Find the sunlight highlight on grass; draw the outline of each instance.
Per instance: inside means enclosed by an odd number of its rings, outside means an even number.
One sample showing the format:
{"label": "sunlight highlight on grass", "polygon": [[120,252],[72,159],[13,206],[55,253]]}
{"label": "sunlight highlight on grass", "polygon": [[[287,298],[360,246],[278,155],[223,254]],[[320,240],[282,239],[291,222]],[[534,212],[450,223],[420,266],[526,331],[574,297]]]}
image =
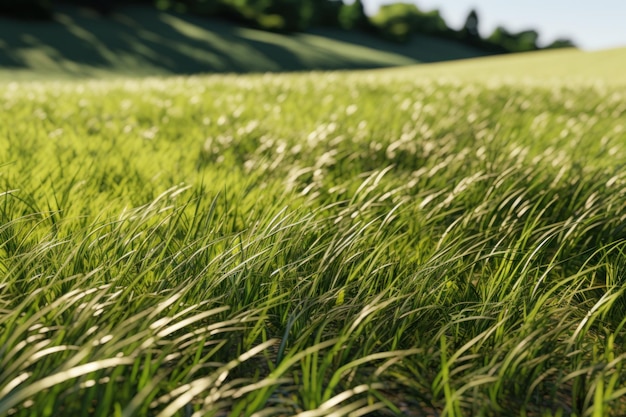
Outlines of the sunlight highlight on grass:
{"label": "sunlight highlight on grass", "polygon": [[104,81],[10,83],[0,86],[0,356],[0,414],[15,416],[159,416],[494,415],[623,415],[626,409],[625,339],[626,205],[626,89],[605,83],[553,84],[538,80],[473,82],[459,77],[422,76],[419,71],[127,79]]}

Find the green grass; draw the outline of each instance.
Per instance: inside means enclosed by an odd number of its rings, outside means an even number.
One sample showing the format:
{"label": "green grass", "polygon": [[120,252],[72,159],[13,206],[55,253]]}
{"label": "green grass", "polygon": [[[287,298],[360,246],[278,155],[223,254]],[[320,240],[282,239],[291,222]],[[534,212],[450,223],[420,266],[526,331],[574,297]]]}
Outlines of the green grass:
{"label": "green grass", "polygon": [[241,27],[218,20],[161,12],[146,7],[124,7],[107,19],[73,8],[59,9],[53,22],[34,22],[0,19],[0,79],[15,80],[135,76],[210,73],[237,73],[377,68],[484,56],[484,52],[457,42],[417,35],[409,44],[400,45],[383,41],[372,35],[352,33],[338,30],[324,29],[289,36]]}
{"label": "green grass", "polygon": [[[551,50],[464,60],[448,63],[439,63],[409,68],[410,75],[432,77],[435,73],[440,77],[451,77],[465,81],[496,82],[522,82],[526,81],[548,85],[567,83],[573,85],[582,84],[626,85],[626,75],[622,69],[626,63],[626,48],[619,48],[587,52],[572,48],[568,49]],[[405,68],[397,68],[396,72],[403,72]]]}
{"label": "green grass", "polygon": [[487,83],[431,70],[363,72],[7,83],[0,86],[0,416],[151,416],[386,415],[619,416],[626,412],[625,327],[626,227],[626,88],[606,80],[549,84],[541,78],[499,81],[495,69]]}

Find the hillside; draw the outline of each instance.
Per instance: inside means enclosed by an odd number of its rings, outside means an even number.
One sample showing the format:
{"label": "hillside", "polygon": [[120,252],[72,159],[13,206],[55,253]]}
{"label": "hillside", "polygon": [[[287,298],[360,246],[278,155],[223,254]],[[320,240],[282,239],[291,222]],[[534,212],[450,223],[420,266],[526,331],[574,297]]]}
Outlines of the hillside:
{"label": "hillside", "polygon": [[606,50],[588,52],[575,49],[564,49],[487,57],[444,63],[440,63],[387,70],[388,74],[404,76],[429,77],[451,77],[466,81],[508,81],[517,82],[526,80],[535,82],[558,83],[600,82],[616,85],[626,85],[626,73],[623,69],[626,65],[626,47]]}
{"label": "hillside", "polygon": [[128,7],[105,19],[87,11],[74,8],[59,9],[53,22],[30,22],[0,19],[0,78],[9,79],[74,77],[96,77],[210,73],[359,69],[409,65],[424,62],[445,61],[486,55],[481,51],[456,42],[424,36],[416,37],[409,44],[399,45],[382,41],[376,37],[326,29],[288,36],[237,26],[223,21],[199,18],[187,15],[161,12],[149,8]]}

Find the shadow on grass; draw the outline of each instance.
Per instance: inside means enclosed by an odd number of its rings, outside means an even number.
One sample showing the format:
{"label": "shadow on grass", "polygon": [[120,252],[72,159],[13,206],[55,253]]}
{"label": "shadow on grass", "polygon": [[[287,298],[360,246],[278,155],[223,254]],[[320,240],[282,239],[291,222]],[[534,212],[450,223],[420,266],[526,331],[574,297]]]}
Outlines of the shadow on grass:
{"label": "shadow on grass", "polygon": [[244,73],[253,72],[350,69],[376,68],[474,57],[484,55],[478,50],[450,41],[425,37],[417,38],[407,45],[394,45],[371,36],[334,30],[317,30],[307,33],[288,36],[240,27],[218,20],[161,12],[149,8],[129,7],[104,19],[86,10],[72,8],[59,9],[52,22],[29,22],[0,19],[0,70],[24,70],[43,75],[90,76],[112,74],[139,75],[184,74],[227,72]]}

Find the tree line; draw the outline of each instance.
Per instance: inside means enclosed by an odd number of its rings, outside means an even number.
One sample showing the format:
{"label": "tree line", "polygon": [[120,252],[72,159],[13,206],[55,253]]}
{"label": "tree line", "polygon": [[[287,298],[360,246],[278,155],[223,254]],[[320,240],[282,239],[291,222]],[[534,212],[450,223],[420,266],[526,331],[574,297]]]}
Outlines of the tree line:
{"label": "tree line", "polygon": [[[226,19],[241,24],[265,30],[285,33],[302,31],[315,27],[329,27],[352,31],[367,32],[395,42],[406,42],[415,34],[423,34],[457,40],[491,53],[521,52],[542,49],[538,44],[538,31],[530,30],[514,33],[503,27],[497,27],[488,37],[482,37],[479,32],[479,15],[474,9],[468,15],[462,29],[458,30],[449,27],[438,10],[424,11],[411,3],[394,3],[381,6],[377,13],[371,17],[366,14],[361,0],[354,0],[345,3],[341,0],[128,0],[124,1],[118,0],[0,0],[0,14],[29,19],[44,19],[51,18],[55,4],[73,4],[91,8],[106,16],[122,4],[148,4],[162,10],[170,10]],[[573,42],[567,39],[558,39],[545,48],[574,47]]]}

